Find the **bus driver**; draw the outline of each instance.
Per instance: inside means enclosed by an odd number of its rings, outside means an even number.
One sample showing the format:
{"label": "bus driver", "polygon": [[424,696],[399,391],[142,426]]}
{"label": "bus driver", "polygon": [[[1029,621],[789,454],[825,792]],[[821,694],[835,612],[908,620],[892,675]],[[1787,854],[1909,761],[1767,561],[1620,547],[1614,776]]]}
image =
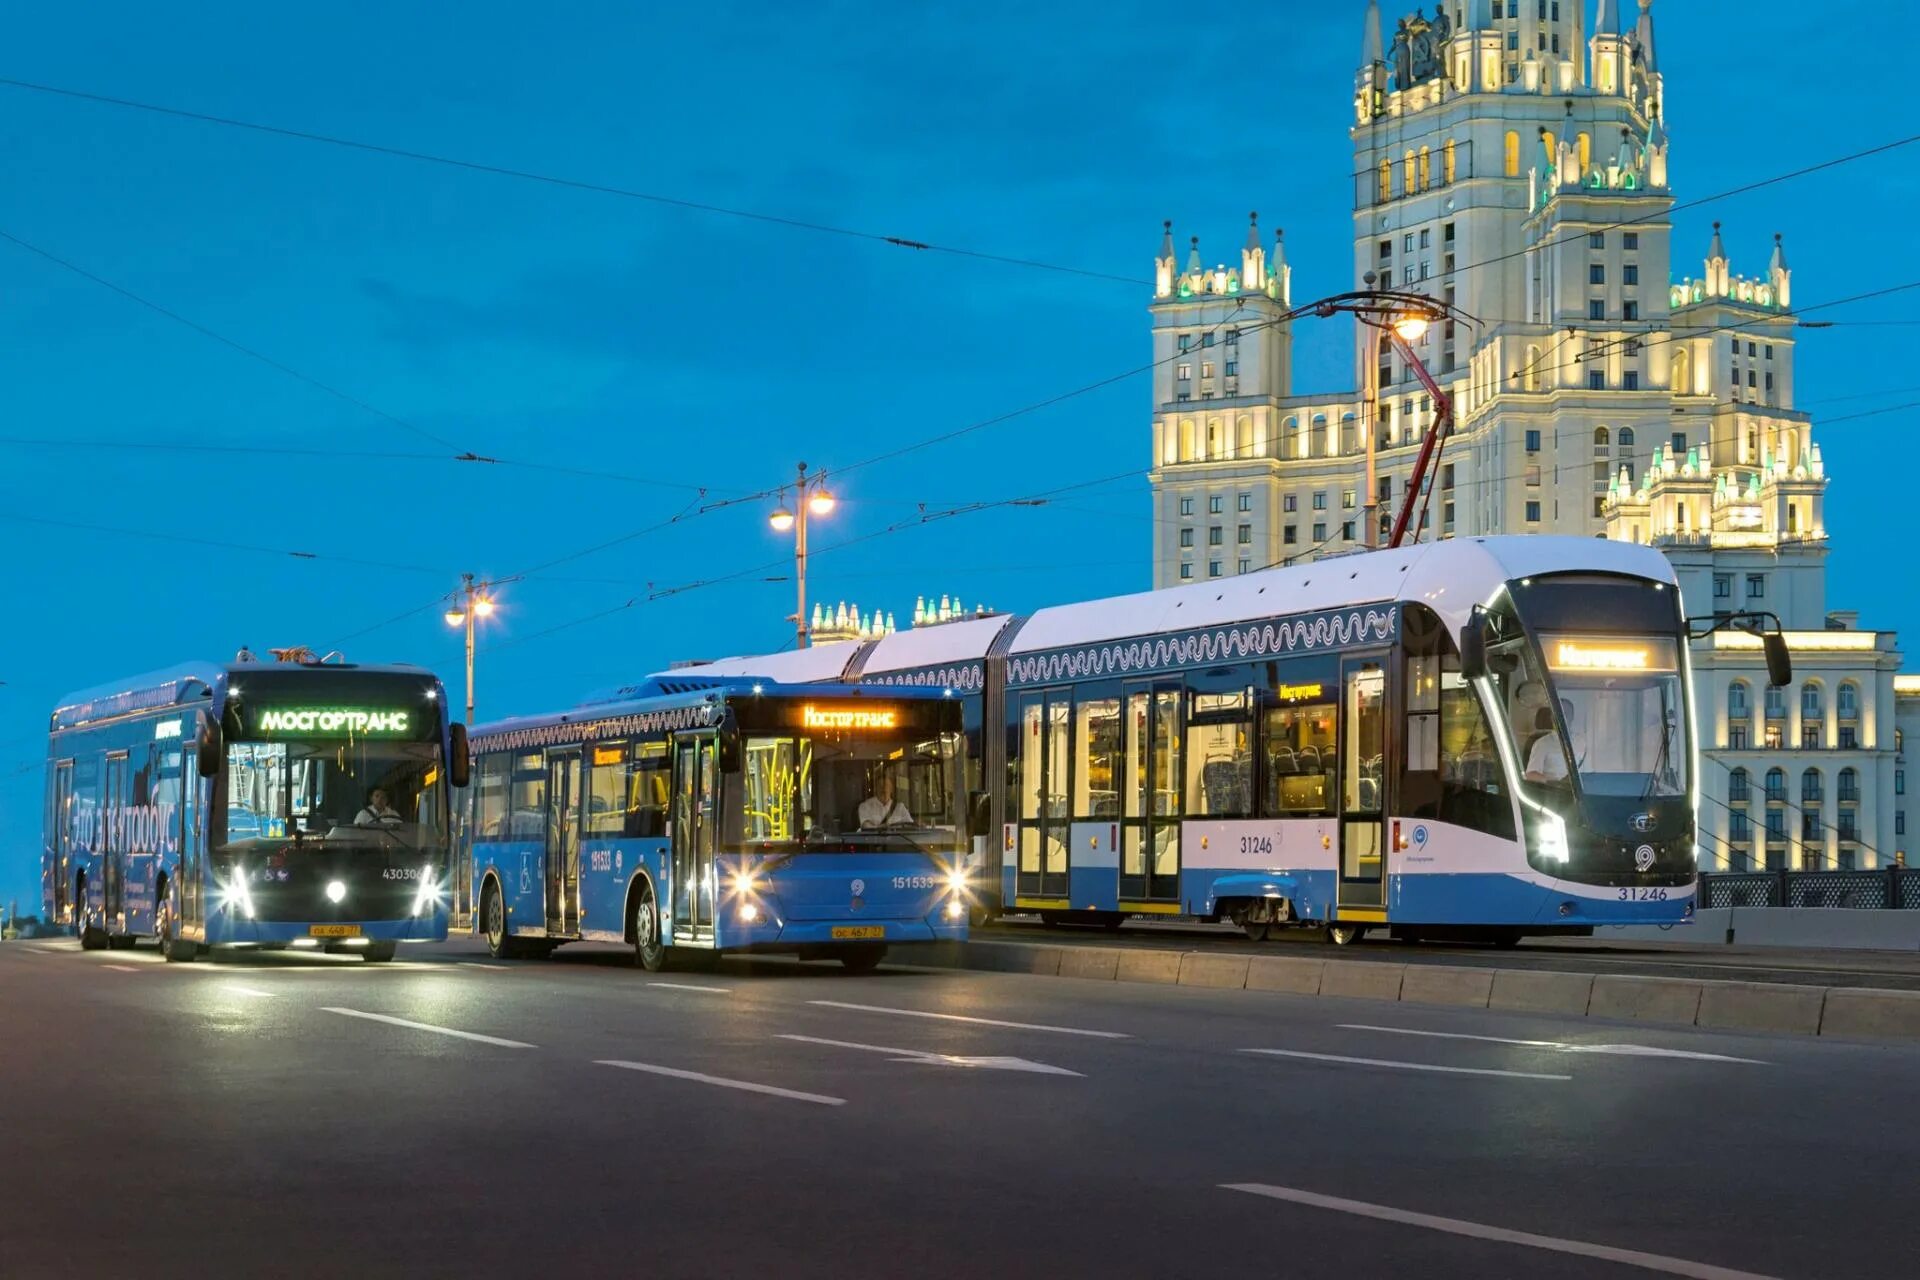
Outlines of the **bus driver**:
{"label": "bus driver", "polygon": [[403,818],[392,806],[387,791],[376,787],[371,792],[368,803],[356,817],[354,825],[360,827],[380,827],[401,825]]}
{"label": "bus driver", "polygon": [[883,769],[876,778],[874,792],[859,805],[856,816],[861,830],[872,830],[895,826],[912,826],[915,821],[907,806],[895,798],[892,771]]}

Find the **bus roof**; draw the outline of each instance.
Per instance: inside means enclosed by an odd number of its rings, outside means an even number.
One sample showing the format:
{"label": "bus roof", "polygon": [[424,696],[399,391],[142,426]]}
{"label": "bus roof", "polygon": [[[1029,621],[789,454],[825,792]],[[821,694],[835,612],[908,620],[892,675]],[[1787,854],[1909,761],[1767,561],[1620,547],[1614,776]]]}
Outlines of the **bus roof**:
{"label": "bus roof", "polygon": [[118,679],[67,694],[58,699],[50,723],[55,731],[138,712],[174,706],[209,695],[218,682],[253,673],[284,673],[298,671],[432,676],[426,668],[408,664],[362,665],[339,663],[311,663],[245,662],[226,664],[203,661],[190,662]]}

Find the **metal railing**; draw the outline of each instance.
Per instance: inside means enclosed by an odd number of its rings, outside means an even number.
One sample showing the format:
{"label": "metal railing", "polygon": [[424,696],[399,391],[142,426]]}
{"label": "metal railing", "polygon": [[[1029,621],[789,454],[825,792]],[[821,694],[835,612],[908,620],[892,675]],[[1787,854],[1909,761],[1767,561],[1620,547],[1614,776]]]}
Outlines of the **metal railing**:
{"label": "metal railing", "polygon": [[1701,874],[1698,902],[1701,908],[1758,907],[1807,907],[1873,909],[1920,909],[1920,873],[1897,865],[1874,870],[1764,871]]}

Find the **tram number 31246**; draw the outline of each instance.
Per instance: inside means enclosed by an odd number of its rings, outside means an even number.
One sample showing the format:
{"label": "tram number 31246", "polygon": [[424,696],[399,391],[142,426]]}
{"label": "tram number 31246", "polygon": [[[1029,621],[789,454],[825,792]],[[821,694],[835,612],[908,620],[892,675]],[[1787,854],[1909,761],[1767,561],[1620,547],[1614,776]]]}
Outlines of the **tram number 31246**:
{"label": "tram number 31246", "polygon": [[1618,901],[1666,901],[1669,897],[1669,889],[1665,887],[1623,887],[1618,890]]}

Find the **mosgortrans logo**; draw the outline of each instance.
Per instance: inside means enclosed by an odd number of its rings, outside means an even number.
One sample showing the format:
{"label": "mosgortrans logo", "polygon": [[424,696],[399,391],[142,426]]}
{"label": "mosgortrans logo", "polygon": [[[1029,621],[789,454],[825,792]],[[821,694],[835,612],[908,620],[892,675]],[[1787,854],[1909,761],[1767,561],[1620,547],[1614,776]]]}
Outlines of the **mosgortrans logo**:
{"label": "mosgortrans logo", "polygon": [[256,725],[261,733],[349,735],[394,735],[410,733],[412,729],[410,712],[406,710],[367,708],[272,708],[259,713]]}

